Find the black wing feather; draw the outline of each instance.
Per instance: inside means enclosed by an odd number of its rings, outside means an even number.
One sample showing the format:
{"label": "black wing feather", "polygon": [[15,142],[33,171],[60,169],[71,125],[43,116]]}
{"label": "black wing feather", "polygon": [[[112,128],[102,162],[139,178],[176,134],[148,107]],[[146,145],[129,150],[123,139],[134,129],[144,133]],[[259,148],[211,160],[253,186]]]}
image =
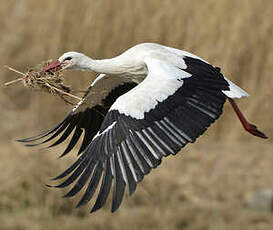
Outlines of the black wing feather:
{"label": "black wing feather", "polygon": [[97,162],[97,163],[94,170],[92,177],[86,190],[82,198],[79,202],[76,207],[78,208],[79,207],[89,202],[94,194],[96,190],[99,183],[102,172],[103,171],[102,164],[101,162]]}
{"label": "black wing feather", "polygon": [[67,117],[61,122],[56,125],[56,126],[49,130],[38,135],[27,138],[16,140],[19,142],[30,142],[35,141],[39,139],[43,138],[56,131],[59,127],[63,125],[63,123],[67,122],[68,119],[69,121],[70,114],[70,112]]}
{"label": "black wing feather", "polygon": [[[31,144],[25,144],[25,146],[30,147],[37,146],[48,142],[54,139],[55,138],[61,133],[68,127],[70,123],[69,122],[69,117],[68,120],[60,123],[62,123],[57,129],[52,132],[54,132],[52,136],[51,136],[45,140],[39,143]],[[41,138],[40,136],[39,139],[45,138],[44,134]],[[26,142],[32,142],[32,140],[28,141],[23,141]],[[47,137],[50,133],[51,134],[53,133],[51,132],[46,135]],[[38,139],[35,139],[35,141],[38,140]]]}
{"label": "black wing feather", "polygon": [[94,205],[91,211],[91,213],[101,208],[105,203],[109,194],[111,188],[112,182],[112,176],[110,163],[110,159],[108,157],[105,162],[104,174],[102,182],[98,196]]}
{"label": "black wing feather", "polygon": [[124,176],[126,179],[126,183],[128,187],[129,195],[131,195],[135,192],[136,188],[136,182],[130,169],[128,165],[126,160],[126,156],[124,156],[128,154],[128,152],[122,148],[120,148],[120,157],[122,161],[123,162],[120,162],[124,168],[124,174],[126,174],[126,176]]}
{"label": "black wing feather", "polygon": [[[128,149],[128,151],[127,151],[129,156],[128,159],[133,160],[135,161],[138,167],[135,168],[139,171],[141,172],[135,173],[139,175],[142,171],[141,178],[136,179],[136,183],[137,182],[143,179],[143,174],[145,175],[149,173],[151,171],[152,165],[152,164],[148,157],[144,154],[142,155],[139,151],[135,145],[132,140],[132,135],[129,135],[125,142],[124,147]],[[121,145],[123,148],[122,144]]]}
{"label": "black wing feather", "polygon": [[88,179],[92,172],[92,168],[93,166],[94,165],[90,164],[86,168],[81,176],[77,182],[71,190],[65,195],[62,197],[71,197],[78,193],[86,183]]}
{"label": "black wing feather", "polygon": [[70,141],[70,142],[67,147],[64,151],[60,156],[60,158],[64,156],[70,152],[75,146],[79,139],[83,131],[81,128],[77,127],[76,128],[72,137]]}
{"label": "black wing feather", "polygon": [[119,165],[118,160],[115,154],[114,154],[111,159],[111,167],[113,168],[114,186],[113,192],[112,207],[111,211],[113,212],[117,210],[119,207],[122,201],[124,193],[125,187],[125,182],[123,179],[121,169]]}
{"label": "black wing feather", "polygon": [[59,188],[63,188],[69,185],[75,181],[81,174],[88,165],[92,164],[91,159],[86,160],[88,161],[82,161],[80,164],[72,174],[72,175],[68,177],[65,181],[58,185],[54,186],[55,187]]}

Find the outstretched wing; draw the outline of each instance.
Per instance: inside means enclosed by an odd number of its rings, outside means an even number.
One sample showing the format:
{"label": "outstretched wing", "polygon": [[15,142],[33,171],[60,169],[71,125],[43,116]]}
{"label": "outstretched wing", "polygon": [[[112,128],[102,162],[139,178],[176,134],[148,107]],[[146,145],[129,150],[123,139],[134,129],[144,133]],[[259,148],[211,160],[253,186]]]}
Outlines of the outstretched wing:
{"label": "outstretched wing", "polygon": [[182,69],[165,63],[155,59],[149,59],[145,60],[149,72],[146,78],[138,85],[118,98],[111,107],[105,117],[98,132],[75,163],[55,179],[67,177],[65,181],[55,187],[65,187],[77,180],[73,187],[64,197],[72,197],[86,185],[86,190],[77,207],[88,203],[94,194],[100,183],[100,188],[96,201],[91,211],[96,211],[104,205],[113,184],[112,212],[118,209],[122,201],[126,185],[130,195],[134,193],[138,182],[147,174],[161,163],[161,159],[171,154],[175,155],[189,142],[193,143],[221,114],[223,105],[226,100],[226,96],[222,91],[229,90],[229,85],[218,69],[200,60],[190,57],[184,57],[186,68]]}
{"label": "outstretched wing", "polygon": [[[88,89],[82,100],[76,105],[70,113],[66,116],[64,120],[51,129],[39,135],[19,140],[18,141],[27,143],[26,146],[35,146],[57,139],[54,143],[49,146],[50,147],[56,146],[64,141],[73,133],[69,143],[60,157],[64,156],[72,150],[84,132],[83,141],[79,149],[78,154],[82,153],[82,152],[92,140],[96,133],[98,132],[103,120],[109,109],[116,99],[121,95],[125,93],[137,85],[136,83],[129,80],[118,77],[101,74],[95,80]],[[42,140],[41,142],[32,144],[32,142]]]}

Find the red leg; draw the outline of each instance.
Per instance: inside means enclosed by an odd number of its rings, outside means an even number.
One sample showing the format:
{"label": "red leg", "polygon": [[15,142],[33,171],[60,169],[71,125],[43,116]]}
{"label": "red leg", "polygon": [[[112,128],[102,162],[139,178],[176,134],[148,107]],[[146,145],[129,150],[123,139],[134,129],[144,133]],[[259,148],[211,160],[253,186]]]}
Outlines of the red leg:
{"label": "red leg", "polygon": [[237,115],[245,130],[252,134],[252,135],[257,136],[263,138],[268,138],[264,133],[258,130],[256,126],[248,122],[242,113],[233,99],[229,98],[228,99]]}

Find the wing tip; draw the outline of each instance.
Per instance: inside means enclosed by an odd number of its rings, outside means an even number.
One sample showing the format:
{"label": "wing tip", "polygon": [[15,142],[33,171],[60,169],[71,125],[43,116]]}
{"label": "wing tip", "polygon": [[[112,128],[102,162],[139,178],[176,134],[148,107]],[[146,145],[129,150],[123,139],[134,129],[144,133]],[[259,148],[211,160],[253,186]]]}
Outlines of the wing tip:
{"label": "wing tip", "polygon": [[87,204],[89,202],[87,201],[86,201],[82,199],[81,199],[75,207],[76,208],[80,208],[82,206]]}
{"label": "wing tip", "polygon": [[102,207],[95,204],[91,210],[90,209],[90,214],[94,213],[95,212],[101,208]]}

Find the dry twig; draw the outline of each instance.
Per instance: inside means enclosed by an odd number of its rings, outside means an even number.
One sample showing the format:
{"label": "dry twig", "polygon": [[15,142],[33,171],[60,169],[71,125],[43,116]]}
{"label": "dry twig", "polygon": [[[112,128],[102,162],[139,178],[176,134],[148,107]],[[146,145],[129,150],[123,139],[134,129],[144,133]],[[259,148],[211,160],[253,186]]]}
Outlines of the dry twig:
{"label": "dry twig", "polygon": [[[75,100],[81,100],[82,98],[75,95],[71,94],[71,88],[63,83],[64,81],[61,69],[54,71],[41,72],[38,68],[32,69],[30,69],[27,73],[23,73],[11,67],[7,66],[4,66],[8,69],[21,75],[23,75],[23,77],[7,82],[3,85],[8,86],[13,85],[13,84],[18,82],[22,82],[25,87],[36,90],[46,92],[59,97],[64,101],[69,104],[75,104],[74,102],[68,99],[69,98]],[[46,66],[52,61],[47,61],[42,64],[42,67]]]}

